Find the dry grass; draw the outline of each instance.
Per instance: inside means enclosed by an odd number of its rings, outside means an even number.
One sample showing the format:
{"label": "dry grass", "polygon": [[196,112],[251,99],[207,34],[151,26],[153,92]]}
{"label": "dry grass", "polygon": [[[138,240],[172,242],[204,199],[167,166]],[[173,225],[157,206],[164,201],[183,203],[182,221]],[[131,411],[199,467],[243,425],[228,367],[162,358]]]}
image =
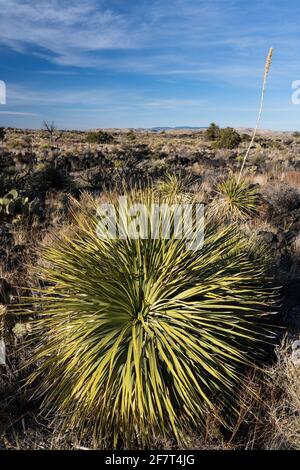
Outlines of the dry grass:
{"label": "dry grass", "polygon": [[298,235],[296,239],[293,242],[291,246],[295,259],[299,262],[300,260],[300,235]]}
{"label": "dry grass", "polygon": [[285,182],[291,186],[296,187],[294,188],[300,189],[300,172],[298,171],[289,171],[281,174],[281,178],[280,179]]}
{"label": "dry grass", "polygon": [[277,362],[271,369],[267,370],[267,374],[269,385],[268,408],[267,422],[264,427],[264,433],[265,447],[272,450],[293,449],[300,450],[300,354],[297,358],[297,353],[292,350],[292,343],[286,339],[277,350]]}

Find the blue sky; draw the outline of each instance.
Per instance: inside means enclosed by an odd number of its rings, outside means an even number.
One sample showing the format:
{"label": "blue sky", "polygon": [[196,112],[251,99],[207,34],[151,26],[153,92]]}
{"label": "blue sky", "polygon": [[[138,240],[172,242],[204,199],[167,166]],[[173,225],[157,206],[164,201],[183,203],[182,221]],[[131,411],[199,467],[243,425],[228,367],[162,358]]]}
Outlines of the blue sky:
{"label": "blue sky", "polygon": [[170,0],[0,0],[0,79],[7,83],[7,104],[0,106],[0,125],[39,128],[43,120],[53,120],[61,128],[84,129],[99,127],[139,127],[188,125],[204,126],[213,121],[222,125],[254,127],[264,62],[270,46],[275,48],[262,122],[262,128],[282,130],[300,130],[300,107],[291,103],[292,82],[300,79],[300,4],[299,0]]}

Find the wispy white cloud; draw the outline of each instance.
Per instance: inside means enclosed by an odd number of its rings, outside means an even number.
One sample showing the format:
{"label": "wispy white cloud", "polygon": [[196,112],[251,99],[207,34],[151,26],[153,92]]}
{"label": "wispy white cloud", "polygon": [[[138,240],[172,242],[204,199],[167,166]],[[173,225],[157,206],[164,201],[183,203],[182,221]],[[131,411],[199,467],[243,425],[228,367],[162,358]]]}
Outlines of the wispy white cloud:
{"label": "wispy white cloud", "polygon": [[71,91],[67,89],[53,90],[52,91],[46,90],[45,91],[28,88],[18,85],[12,85],[9,88],[7,94],[7,104],[13,106],[53,106],[57,107],[64,106],[73,106],[78,105],[83,106],[95,106],[107,103],[108,104],[116,98],[117,92],[109,89],[85,89],[87,90],[78,89]]}
{"label": "wispy white cloud", "polygon": [[11,85],[9,91],[7,103],[15,107],[31,106],[62,107],[75,109],[77,106],[79,110],[97,111],[106,107],[122,110],[126,110],[134,108],[143,109],[169,109],[192,108],[202,106],[207,100],[195,98],[178,98],[175,96],[171,98],[160,98],[153,96],[148,96],[144,93],[125,91],[120,88],[111,89],[107,88],[82,90],[78,89],[71,91],[63,89],[49,93],[49,91],[41,91],[15,85]]}
{"label": "wispy white cloud", "polygon": [[[292,41],[296,42],[295,36],[298,26],[290,16],[287,24],[285,11],[287,7],[283,5],[277,12],[283,11],[283,15],[268,22],[267,12],[271,5],[270,0],[243,5],[243,10],[236,0],[171,0],[167,2],[163,0],[126,0],[40,0],[39,2],[31,0],[0,0],[0,43],[19,52],[26,52],[54,63],[62,68],[61,75],[68,73],[66,67],[74,66],[153,75],[173,75],[201,79],[218,76],[227,81],[236,77],[243,78],[250,78],[257,74],[257,50],[264,53],[268,47],[279,42],[284,49],[288,49]],[[50,75],[60,75],[59,71],[41,72]],[[231,55],[223,56],[224,48],[231,50]],[[251,17],[255,16],[255,21],[244,21],[247,15]],[[107,54],[107,50],[114,50],[117,55]],[[252,64],[248,61],[252,53]],[[237,53],[238,65],[234,60]],[[260,7],[262,13],[257,16]],[[227,66],[222,65],[226,59]]]}
{"label": "wispy white cloud", "polygon": [[206,104],[206,100],[196,99],[179,99],[174,97],[173,99],[156,99],[152,100],[144,101],[143,105],[145,108],[170,109],[174,109],[173,110],[182,108],[182,107],[191,109],[192,108],[196,107],[197,108]]}
{"label": "wispy white cloud", "polygon": [[213,77],[218,76],[223,78],[228,77],[257,77],[261,73],[261,69],[255,65],[241,66],[231,65],[220,65],[216,64],[213,68],[212,66],[208,67],[206,64],[201,68],[186,68],[172,69],[159,72],[160,75],[187,75],[193,75],[198,77],[205,76]]}
{"label": "wispy white cloud", "polygon": [[[300,41],[298,19],[300,12],[299,0],[254,0],[250,2],[234,0],[53,0],[0,0],[0,52],[7,48],[30,56],[23,76],[24,59],[4,52],[4,61],[1,65],[3,74],[0,78],[6,80],[8,85],[7,99],[9,108],[14,112],[33,111],[51,118],[86,126],[88,122],[123,122],[127,125],[133,122],[142,127],[151,120],[151,124],[179,124],[187,121],[201,124],[220,119],[225,124],[230,124],[230,114],[247,121],[247,112],[252,113],[249,120],[252,125],[256,113],[250,107],[259,91],[265,57],[270,45],[275,47],[274,61],[268,84],[268,99],[274,89],[281,104],[289,100],[291,82],[299,78]],[[13,122],[13,118],[5,120]]]}
{"label": "wispy white cloud", "polygon": [[[197,68],[197,59],[208,49],[214,58],[222,61],[222,47],[233,48],[241,54],[249,50],[254,51],[278,43],[286,50],[291,44],[297,42],[298,24],[286,11],[287,7],[283,5],[278,9],[278,15],[269,22],[268,12],[272,4],[270,0],[249,3],[243,2],[243,7],[235,0],[171,0],[167,2],[163,0],[132,0],[128,1],[118,0],[42,0],[38,2],[33,0],[0,0],[0,43],[19,52],[27,52],[50,61],[62,67],[71,66],[105,68],[115,70],[148,72],[174,68],[175,64],[170,59],[171,51],[177,55],[177,67],[183,68],[187,57],[193,58],[191,66]],[[116,57],[103,54],[107,50],[119,52],[120,56]],[[246,21],[247,16],[255,17],[255,21]],[[135,51],[144,51],[136,56]]]}
{"label": "wispy white cloud", "polygon": [[42,75],[59,76],[65,76],[76,75],[76,72],[73,70],[41,70],[37,72]]}
{"label": "wispy white cloud", "polygon": [[27,112],[9,111],[0,111],[0,114],[3,115],[21,116],[38,116],[38,114],[36,113]]}
{"label": "wispy white cloud", "polygon": [[42,0],[38,2],[34,1],[12,0],[0,0],[0,42],[18,51],[24,51],[30,46],[34,46],[44,50],[45,57],[57,63],[67,65],[81,65],[85,54],[106,49],[118,49],[129,48],[133,46],[134,33],[128,30],[128,24],[120,14],[113,12],[104,6],[104,2],[93,0],[84,0],[80,2],[73,0]]}

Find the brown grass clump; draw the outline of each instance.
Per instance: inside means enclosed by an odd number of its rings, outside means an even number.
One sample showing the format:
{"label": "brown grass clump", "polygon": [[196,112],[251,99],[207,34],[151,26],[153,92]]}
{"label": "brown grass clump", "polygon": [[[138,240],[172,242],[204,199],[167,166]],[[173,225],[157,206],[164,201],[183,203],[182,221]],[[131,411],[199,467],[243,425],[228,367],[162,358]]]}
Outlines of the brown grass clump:
{"label": "brown grass clump", "polygon": [[290,171],[283,173],[281,177],[282,180],[291,186],[295,187],[299,189],[300,189],[300,172],[298,171]]}
{"label": "brown grass clump", "polygon": [[299,341],[291,343],[285,340],[277,350],[277,362],[267,373],[269,381],[270,393],[268,400],[268,422],[265,428],[266,435],[265,436],[266,448],[272,450],[279,450],[290,449],[300,450],[300,359],[299,348],[297,351],[297,345]]}

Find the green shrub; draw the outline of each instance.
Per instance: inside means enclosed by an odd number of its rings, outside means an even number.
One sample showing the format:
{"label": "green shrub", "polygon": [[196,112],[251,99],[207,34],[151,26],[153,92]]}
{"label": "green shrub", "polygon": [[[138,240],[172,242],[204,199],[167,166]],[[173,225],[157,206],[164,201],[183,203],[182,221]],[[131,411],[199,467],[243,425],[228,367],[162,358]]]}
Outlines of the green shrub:
{"label": "green shrub", "polygon": [[220,127],[215,124],[216,123],[211,123],[209,127],[205,130],[204,135],[207,140],[211,141],[215,141],[219,138],[220,132]]}
{"label": "green shrub", "polygon": [[228,127],[227,128],[221,129],[217,140],[213,143],[214,148],[219,149],[233,149],[237,147],[241,142],[241,138],[239,134],[235,129]]}
{"label": "green shrub", "polygon": [[4,127],[0,127],[0,141],[3,141],[5,137],[6,133],[6,131]]}
{"label": "green shrub", "polygon": [[53,189],[58,190],[66,190],[71,188],[74,184],[72,179],[68,173],[63,169],[59,168],[52,164],[46,164],[41,167],[40,170],[36,171],[32,176],[29,182],[30,189],[34,191],[44,193],[48,191]]}
{"label": "green shrub", "polygon": [[[0,197],[2,197],[6,195],[12,188],[13,190],[14,181],[13,179],[7,170],[6,168],[6,171],[2,170],[0,173]],[[15,167],[13,167],[14,171],[15,174]]]}
{"label": "green shrub", "polygon": [[103,131],[99,131],[97,132],[92,132],[88,133],[86,140],[88,143],[105,144],[111,143],[114,142],[114,138],[110,133]]}
{"label": "green shrub", "polygon": [[250,142],[251,140],[251,136],[248,134],[247,133],[243,133],[241,137],[242,142]]}
{"label": "green shrub", "polygon": [[126,134],[129,141],[136,141],[137,139],[137,138],[136,134],[132,131],[131,131]]}
{"label": "green shrub", "polygon": [[[261,317],[265,312],[270,294],[262,285],[263,270],[258,261],[249,258],[249,247],[232,226],[219,231],[207,226],[204,247],[199,251],[186,250],[185,239],[132,239],[126,230],[124,239],[101,239],[96,236],[97,219],[84,208],[74,211],[73,231],[62,232],[52,247],[44,249],[43,257],[46,262],[37,267],[37,277],[45,282],[39,298],[35,297],[24,308],[24,313],[39,313],[38,319],[32,323],[33,333],[38,341],[30,362],[37,365],[30,379],[38,384],[46,407],[54,406],[62,419],[62,429],[73,429],[80,437],[93,435],[96,445],[128,446],[149,445],[156,435],[175,438],[179,443],[184,442],[187,430],[201,430],[207,412],[213,413],[222,421],[235,410],[236,390],[243,386],[243,373],[245,365],[253,365],[259,358],[265,335]],[[145,203],[149,209],[154,201],[153,192],[131,194],[129,201]],[[219,415],[221,405],[225,407],[226,413]]]}

